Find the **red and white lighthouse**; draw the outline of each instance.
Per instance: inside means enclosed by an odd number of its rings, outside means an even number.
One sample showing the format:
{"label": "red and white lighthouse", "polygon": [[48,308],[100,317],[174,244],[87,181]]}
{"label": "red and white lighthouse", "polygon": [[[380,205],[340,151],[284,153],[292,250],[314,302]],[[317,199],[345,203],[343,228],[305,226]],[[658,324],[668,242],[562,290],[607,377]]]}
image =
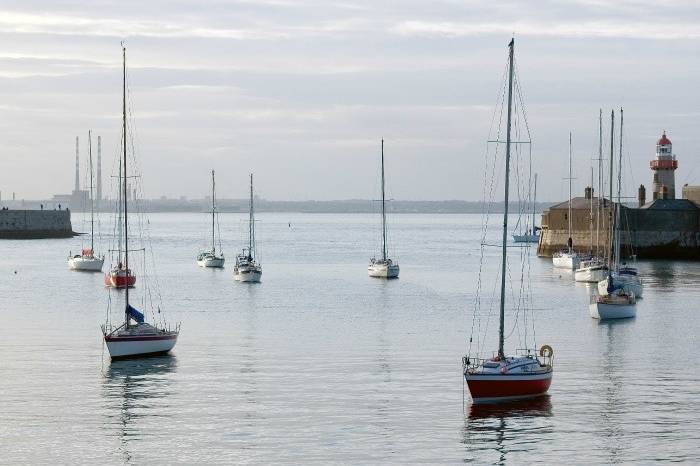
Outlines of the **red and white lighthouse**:
{"label": "red and white lighthouse", "polygon": [[675,171],[678,166],[675,156],[672,152],[672,143],[667,137],[664,131],[656,146],[656,156],[654,160],[650,161],[650,167],[653,172],[652,195],[652,200],[661,199],[675,199]]}

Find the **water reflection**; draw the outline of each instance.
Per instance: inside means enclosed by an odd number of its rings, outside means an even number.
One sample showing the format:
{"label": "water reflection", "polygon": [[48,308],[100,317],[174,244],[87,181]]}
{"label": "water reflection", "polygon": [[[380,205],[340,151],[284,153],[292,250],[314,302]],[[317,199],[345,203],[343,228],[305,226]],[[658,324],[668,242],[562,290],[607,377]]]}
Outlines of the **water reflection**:
{"label": "water reflection", "polygon": [[468,462],[477,461],[485,464],[484,455],[490,452],[496,455],[493,464],[506,464],[508,452],[515,451],[521,452],[537,448],[537,442],[543,440],[543,434],[551,433],[551,424],[548,418],[552,417],[552,408],[550,396],[545,395],[537,398],[506,403],[484,404],[473,404],[465,406],[465,422],[463,430],[463,442],[467,448],[468,457],[464,460]]}
{"label": "water reflection", "polygon": [[111,430],[116,426],[120,444],[119,449],[122,455],[124,463],[129,463],[133,460],[129,442],[143,438],[147,426],[156,418],[167,417],[167,398],[172,392],[172,375],[177,369],[177,358],[171,354],[149,358],[111,362],[104,372],[103,385],[103,397],[107,405],[107,428]]}

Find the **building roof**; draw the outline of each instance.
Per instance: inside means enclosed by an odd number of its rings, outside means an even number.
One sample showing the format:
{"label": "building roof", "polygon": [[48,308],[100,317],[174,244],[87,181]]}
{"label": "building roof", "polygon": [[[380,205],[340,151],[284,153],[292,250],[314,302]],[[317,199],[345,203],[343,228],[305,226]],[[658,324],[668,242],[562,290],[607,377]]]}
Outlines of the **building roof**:
{"label": "building roof", "polygon": [[661,137],[657,142],[657,145],[670,145],[672,144],[670,140],[667,137],[665,131],[664,131]]}
{"label": "building roof", "polygon": [[662,210],[689,211],[693,211],[698,210],[698,207],[691,201],[687,199],[657,199],[653,201],[648,203],[639,208],[645,209]]}
{"label": "building roof", "polygon": [[[571,203],[572,209],[590,209],[591,200],[584,197],[576,197],[571,199]],[[568,200],[551,206],[550,205],[549,210],[568,209],[569,202]],[[604,198],[601,198],[601,205],[604,207],[609,207],[610,203],[608,199]],[[594,209],[598,204],[598,197],[594,196],[592,200],[593,201]]]}

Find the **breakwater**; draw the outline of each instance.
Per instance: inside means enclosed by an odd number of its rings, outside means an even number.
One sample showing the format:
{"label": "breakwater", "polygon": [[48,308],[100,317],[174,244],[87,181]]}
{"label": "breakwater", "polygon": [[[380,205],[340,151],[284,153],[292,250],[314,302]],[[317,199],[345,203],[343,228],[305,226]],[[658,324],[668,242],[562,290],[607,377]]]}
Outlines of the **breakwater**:
{"label": "breakwater", "polygon": [[66,210],[0,210],[0,239],[28,239],[51,238],[62,238],[75,236],[76,234],[72,229],[70,215],[70,211]]}

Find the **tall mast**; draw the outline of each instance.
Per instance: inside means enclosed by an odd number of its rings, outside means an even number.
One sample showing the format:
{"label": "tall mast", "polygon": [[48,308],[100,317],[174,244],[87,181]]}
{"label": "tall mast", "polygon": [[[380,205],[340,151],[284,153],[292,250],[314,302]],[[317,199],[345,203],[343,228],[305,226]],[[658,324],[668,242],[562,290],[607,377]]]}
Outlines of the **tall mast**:
{"label": "tall mast", "polygon": [[385,185],[384,162],[384,141],[382,138],[381,145],[381,179],[382,201],[382,251],[383,261],[386,262],[387,258],[386,233],[386,224],[385,201]]}
{"label": "tall mast", "polygon": [[93,184],[93,170],[91,150],[91,131],[89,131],[88,138],[88,150],[89,164],[90,182],[89,191],[90,198],[91,220],[91,250],[94,254],[94,207]]}
{"label": "tall mast", "polygon": [[597,203],[596,226],[596,256],[600,257],[599,246],[599,238],[600,222],[601,208],[602,186],[602,108],[599,111],[599,142],[598,165],[598,192]]}
{"label": "tall mast", "polygon": [[592,256],[593,250],[593,210],[594,178],[594,169],[591,164],[591,173],[590,196],[590,211],[589,218],[590,222],[589,226],[590,246],[590,250],[589,252]]}
{"label": "tall mast", "polygon": [[505,166],[504,210],[502,241],[502,257],[501,280],[500,312],[499,333],[499,348],[498,353],[501,358],[505,358],[504,349],[504,321],[506,278],[507,256],[508,215],[509,199],[509,172],[511,133],[512,105],[512,99],[514,64],[514,37],[509,44],[509,66],[508,89],[507,131]]}
{"label": "tall mast", "polygon": [[[615,123],[614,109],[611,112],[611,123],[610,146],[609,175],[609,192],[610,208],[616,210],[613,200],[613,176],[614,154],[614,121]],[[613,261],[613,227],[613,217],[611,215],[608,222],[609,230],[608,232],[610,241],[610,247],[608,253],[608,263],[609,271],[612,271]],[[611,214],[613,214],[612,210]]]}
{"label": "tall mast", "polygon": [[623,145],[623,108],[620,111],[620,130],[619,153],[618,178],[616,215],[615,218],[615,267],[617,271],[619,267],[621,249],[620,244],[621,239],[620,236],[620,230],[621,198],[621,177],[622,167]]}
{"label": "tall mast", "polygon": [[253,260],[254,236],[255,232],[254,227],[254,209],[253,186],[253,175],[251,172],[250,177],[250,197],[249,220],[249,258]]}
{"label": "tall mast", "polygon": [[127,159],[127,132],[126,109],[126,67],[125,48],[122,43],[123,61],[123,116],[122,120],[123,126],[122,130],[123,134],[123,197],[124,219],[124,245],[125,261],[124,266],[126,271],[125,302],[125,327],[129,325],[129,290],[128,283],[130,272],[129,267],[128,250],[128,214]]}
{"label": "tall mast", "polygon": [[534,192],[532,210],[532,234],[535,235],[536,233],[535,223],[536,213],[536,203],[537,181],[537,173],[535,173],[534,178]]}
{"label": "tall mast", "polygon": [[568,246],[568,251],[571,255],[572,249],[572,186],[572,134],[570,131],[569,138],[569,192],[568,215],[568,231],[569,241],[567,242]]}
{"label": "tall mast", "polygon": [[215,173],[212,169],[212,253],[215,254]]}

